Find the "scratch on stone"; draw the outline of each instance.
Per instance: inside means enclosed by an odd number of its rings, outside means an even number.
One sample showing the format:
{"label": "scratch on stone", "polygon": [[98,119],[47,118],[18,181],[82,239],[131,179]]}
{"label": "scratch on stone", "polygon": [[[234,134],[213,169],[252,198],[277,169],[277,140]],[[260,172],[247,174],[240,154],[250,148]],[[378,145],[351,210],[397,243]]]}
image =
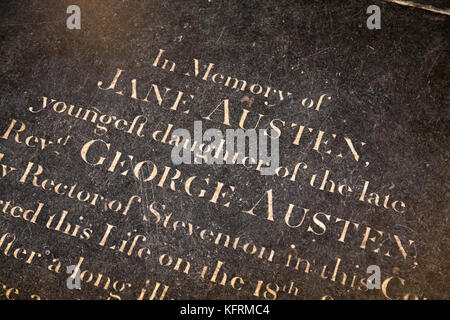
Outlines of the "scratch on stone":
{"label": "scratch on stone", "polygon": [[221,32],[217,40],[216,41],[217,44],[218,42],[222,36],[224,31],[226,27],[224,27]]}
{"label": "scratch on stone", "polygon": [[450,15],[450,9],[442,9],[429,5],[425,5],[417,3],[412,1],[400,0],[388,0],[388,2],[389,2],[405,6],[409,6],[411,7],[418,8],[436,13],[440,14],[449,15]]}

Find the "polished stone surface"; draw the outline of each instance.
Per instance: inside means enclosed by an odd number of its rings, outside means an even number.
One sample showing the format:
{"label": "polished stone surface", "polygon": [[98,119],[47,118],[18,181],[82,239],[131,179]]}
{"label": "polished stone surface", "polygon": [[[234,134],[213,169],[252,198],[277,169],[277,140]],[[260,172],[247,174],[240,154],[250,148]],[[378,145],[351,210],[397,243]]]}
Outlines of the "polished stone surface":
{"label": "polished stone surface", "polygon": [[[0,135],[5,132],[13,119],[25,122],[27,134],[52,140],[71,135],[68,145],[42,150],[14,142],[13,138],[0,139],[1,164],[24,170],[29,162],[42,164],[49,179],[79,184],[86,190],[126,202],[134,194],[142,196],[141,206],[135,205],[125,217],[78,201],[19,182],[20,176],[12,174],[0,179],[0,199],[35,210],[39,201],[45,203],[42,218],[67,210],[74,224],[81,214],[95,231],[91,240],[78,239],[2,213],[0,220],[0,236],[7,232],[16,234],[16,245],[45,253],[34,266],[0,253],[0,282],[19,288],[23,300],[35,293],[51,299],[106,299],[110,292],[85,283],[81,291],[67,289],[65,266],[76,263],[81,255],[86,259],[83,267],[134,284],[120,296],[124,299],[137,299],[146,279],[171,286],[166,296],[176,299],[251,299],[259,279],[280,284],[279,299],[319,299],[326,295],[339,299],[386,299],[380,290],[363,291],[338,284],[340,280],[321,279],[319,266],[327,265],[330,274],[338,257],[342,259],[340,270],[346,272],[350,282],[354,273],[367,278],[365,270],[369,265],[380,265],[383,280],[396,275],[406,281],[404,286],[394,280],[389,288],[389,296],[400,298],[409,293],[420,298],[449,298],[449,180],[449,17],[381,1],[341,0],[325,1],[218,1],[214,0],[176,1],[76,1],[82,12],[80,31],[66,29],[67,6],[74,3],[65,1],[2,1],[0,5]],[[311,188],[303,175],[294,182],[274,176],[262,176],[254,170],[235,165],[180,165],[184,177],[198,176],[236,187],[228,207],[157,186],[157,181],[143,184],[129,176],[108,172],[106,166],[92,167],[80,158],[80,149],[87,141],[100,138],[112,144],[112,149],[156,162],[159,170],[171,165],[170,146],[152,141],[151,132],[164,129],[169,122],[176,128],[192,129],[194,121],[206,116],[225,98],[230,98],[231,120],[237,125],[242,107],[251,110],[253,124],[257,113],[265,114],[262,125],[268,128],[268,119],[279,119],[366,142],[361,158],[371,163],[367,167],[348,156],[342,159],[315,152],[310,145],[292,146],[297,130],[285,127],[280,141],[281,163],[290,168],[302,160],[319,173],[331,170],[333,179],[360,187],[369,179],[371,190],[405,201],[407,209],[401,213],[367,204],[352,196],[345,197]],[[154,201],[164,203],[176,218],[238,237],[246,237],[278,253],[274,263],[263,262],[240,251],[222,247],[145,222],[142,218],[143,209]],[[193,70],[192,58],[214,63],[217,72],[291,92],[297,97],[319,97],[324,92],[333,98],[317,111],[305,109],[288,99],[268,109],[262,97],[181,74]],[[139,138],[111,129],[101,137],[94,134],[94,125],[49,110],[34,114],[27,109],[40,104],[43,96],[130,120],[141,113],[148,118],[146,138]],[[189,114],[130,98],[130,84],[124,96],[97,89],[98,81],[110,82],[118,67],[126,71],[127,81],[136,78],[143,93],[153,83],[196,95]],[[98,245],[107,222],[120,228],[125,240],[128,231],[146,235],[154,255],[166,253],[192,261],[192,273],[186,275],[161,266],[155,258],[145,261]],[[329,234],[315,237],[305,228],[289,228],[283,218],[289,203],[333,216]],[[249,283],[240,291],[203,280],[198,276],[204,264],[214,268],[216,260],[221,260],[228,275],[241,275]],[[366,225],[391,235],[384,245],[392,248],[392,257],[359,248]],[[275,221],[265,219],[264,211],[250,215],[245,213],[271,188],[273,192]],[[344,243],[336,241],[335,217],[359,223],[361,229]],[[288,254],[310,259],[313,271],[307,274],[284,267]],[[415,240],[417,258],[404,260],[396,249],[393,234],[398,235],[406,247],[408,239]],[[381,6],[381,30],[368,30],[366,8],[372,4]],[[151,66],[160,48],[178,65],[175,73]],[[47,267],[56,257],[64,261],[61,273],[50,272]],[[292,280],[299,289],[298,296],[289,295],[280,288],[285,284],[288,290]],[[205,122],[205,127],[228,128],[218,121]],[[447,1],[427,2],[443,9]]]}

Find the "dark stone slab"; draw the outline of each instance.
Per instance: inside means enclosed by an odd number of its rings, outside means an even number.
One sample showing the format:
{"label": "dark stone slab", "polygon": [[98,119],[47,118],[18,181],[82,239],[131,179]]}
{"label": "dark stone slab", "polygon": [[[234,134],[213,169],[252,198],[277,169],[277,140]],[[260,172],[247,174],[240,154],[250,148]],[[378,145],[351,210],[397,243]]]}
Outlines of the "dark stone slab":
{"label": "dark stone slab", "polygon": [[[383,280],[397,276],[405,281],[403,286],[397,277],[390,283],[388,296],[396,297],[449,299],[450,293],[446,282],[449,274],[448,184],[449,136],[449,16],[379,1],[207,1],[110,1],[3,1],[0,5],[0,103],[0,134],[5,134],[13,118],[26,124],[26,134],[53,140],[71,135],[68,145],[44,151],[14,142],[13,138],[0,139],[1,164],[16,167],[21,174],[30,162],[44,166],[47,178],[78,185],[80,189],[127,202],[132,195],[140,195],[144,200],[125,216],[35,187],[30,182],[20,183],[20,175],[14,172],[0,180],[0,199],[35,211],[39,202],[45,203],[41,219],[68,210],[70,221],[95,230],[91,240],[85,240],[48,229],[44,223],[33,224],[1,212],[0,237],[7,232],[16,235],[15,245],[43,253],[43,257],[31,265],[0,253],[0,282],[20,289],[19,299],[28,299],[33,293],[52,299],[106,299],[117,292],[82,282],[82,291],[67,289],[65,267],[85,257],[84,268],[133,284],[119,295],[124,299],[137,299],[147,279],[170,286],[166,297],[177,299],[252,299],[259,280],[280,284],[279,299],[317,299],[328,296],[338,299],[386,299],[380,290],[359,290],[349,284],[354,276],[367,279],[366,268],[370,265],[380,265]],[[361,187],[367,179],[372,191],[404,201],[408,208],[402,213],[361,202],[354,196],[345,197],[312,188],[302,173],[296,182],[274,176],[262,176],[254,170],[236,165],[180,165],[184,177],[197,176],[236,187],[229,208],[182,192],[158,187],[157,180],[144,184],[132,177],[108,172],[106,166],[92,167],[80,158],[81,147],[90,140],[101,139],[112,144],[112,150],[154,161],[160,170],[172,166],[170,146],[152,141],[151,132],[164,129],[168,123],[191,130],[195,120],[201,120],[225,98],[230,98],[232,122],[238,123],[242,108],[266,115],[264,120],[276,118],[366,143],[362,158],[371,163],[367,167],[348,156],[342,159],[315,152],[311,143],[301,146],[291,145],[297,131],[284,127],[280,144],[281,164],[292,169],[297,162],[305,161],[310,169],[322,174],[329,169],[334,180]],[[267,109],[261,96],[254,97],[249,93],[182,75],[193,68],[193,58],[214,63],[217,72],[291,92],[297,97],[318,97],[324,93],[332,97],[318,111],[308,110],[289,100]],[[237,237],[252,239],[254,243],[276,251],[275,262],[264,261],[246,253],[182,234],[142,220],[152,201],[164,203],[177,219]],[[95,135],[94,124],[48,110],[34,114],[27,109],[40,104],[43,96],[131,120],[141,113],[148,118],[146,138],[141,139],[112,129],[102,136]],[[134,99],[97,89],[98,80],[108,84],[118,68],[123,69],[127,80],[137,79],[140,93],[153,83],[196,95],[190,114]],[[145,235],[153,254],[146,260],[98,245],[107,223],[117,227],[125,240],[128,232]],[[305,228],[289,228],[283,218],[290,204],[332,215],[326,235],[316,237]],[[199,275],[204,264],[213,269],[217,260],[222,261],[229,277],[239,275],[246,280],[243,291],[202,280]],[[156,257],[165,253],[192,261],[192,271],[188,275],[161,266]],[[269,221],[260,207],[254,216],[243,213],[257,203],[267,190],[273,190],[275,221]],[[345,243],[337,241],[336,217],[357,223],[360,227]],[[66,28],[67,6],[79,4],[82,14],[80,31]],[[368,30],[366,8],[372,4],[381,6],[381,30]],[[308,274],[285,266],[288,254],[309,259],[313,271]],[[178,67],[174,73],[151,66],[160,48]],[[366,226],[385,233],[385,240],[360,249]],[[53,258],[64,262],[60,274],[47,270]],[[400,254],[393,235],[399,236],[409,256],[405,260]],[[205,128],[228,128],[217,121],[204,121]],[[331,280],[333,268],[339,257],[341,262],[338,278]],[[291,281],[299,290],[298,296],[288,293]],[[427,1],[436,7],[445,8],[447,1]],[[323,265],[328,265],[326,280],[320,277]],[[348,276],[346,285],[340,285],[342,271]],[[372,252],[383,242],[382,253]],[[390,247],[392,257],[384,255]]]}

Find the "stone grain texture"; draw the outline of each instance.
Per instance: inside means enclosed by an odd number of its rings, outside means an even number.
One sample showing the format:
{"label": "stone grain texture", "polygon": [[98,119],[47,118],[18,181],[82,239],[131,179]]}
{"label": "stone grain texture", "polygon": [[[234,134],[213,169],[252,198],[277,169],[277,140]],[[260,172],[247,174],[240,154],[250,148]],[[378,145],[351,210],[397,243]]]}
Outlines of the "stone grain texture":
{"label": "stone grain texture", "polygon": [[[103,212],[98,208],[33,187],[30,183],[20,184],[13,175],[0,179],[0,199],[34,209],[39,201],[45,203],[42,217],[68,210],[74,219],[82,214],[100,235],[108,222],[120,228],[125,238],[128,231],[147,235],[154,256],[165,253],[190,260],[194,271],[187,275],[160,266],[154,257],[145,261],[97,245],[98,241],[85,241],[0,213],[0,236],[7,232],[17,235],[17,245],[43,252],[49,250],[51,258],[61,258],[65,266],[85,256],[84,268],[132,283],[133,287],[122,292],[122,299],[136,299],[146,279],[170,285],[168,296],[177,299],[252,299],[257,280],[289,285],[292,280],[299,289],[297,297],[280,291],[278,299],[319,299],[326,295],[339,299],[385,299],[380,290],[363,291],[320,277],[320,266],[328,265],[328,273],[339,256],[342,260],[341,270],[351,276],[366,277],[365,267],[374,264],[380,266],[383,280],[394,275],[406,280],[404,286],[394,279],[389,288],[390,297],[401,298],[407,293],[430,299],[450,299],[449,272],[449,47],[449,17],[382,1],[336,0],[218,1],[214,0],[136,1],[36,1],[0,1],[0,133],[4,134],[12,119],[23,121],[32,135],[49,138],[72,136],[70,143],[57,154],[31,149],[10,139],[0,139],[0,150],[5,156],[1,163],[24,169],[29,161],[43,165],[49,178],[78,184],[87,190],[125,201],[133,194],[141,195],[144,201],[126,216]],[[220,165],[177,165],[185,176],[207,177],[237,187],[230,208],[156,186],[157,181],[144,184],[130,177],[107,173],[106,167],[90,167],[80,157],[80,149],[85,142],[99,137],[93,133],[94,125],[50,111],[32,114],[27,107],[39,105],[42,95],[129,119],[143,113],[148,119],[149,130],[164,129],[167,122],[192,131],[194,120],[200,120],[225,98],[232,100],[232,120],[237,122],[243,106],[271,118],[284,119],[368,143],[363,153],[370,165],[366,167],[348,157],[340,159],[292,145],[296,131],[285,128],[281,142],[281,163],[291,168],[301,160],[320,173],[331,169],[334,180],[362,186],[362,180],[370,180],[372,189],[406,202],[407,211],[399,213],[359,201],[353,196],[345,197],[311,188],[301,174],[296,183],[274,176],[264,176],[242,166]],[[415,242],[417,265],[405,262],[397,255],[392,258],[359,248],[363,231],[355,235],[354,241],[338,242],[335,233],[314,237],[303,228],[288,228],[283,218],[289,203],[360,223]],[[311,260],[313,272],[307,273],[284,267],[285,259],[279,258],[272,263],[223,247],[143,222],[142,215],[152,201],[164,202],[179,220],[187,221],[235,236],[246,237],[277,252],[277,258],[290,254]],[[289,91],[299,97],[317,97],[324,92],[333,97],[316,112],[288,102],[267,109],[260,96],[248,107],[244,92],[156,68],[151,65],[161,47],[183,72],[193,68],[193,58],[212,63],[223,74]],[[46,263],[31,266],[0,253],[0,281],[21,289],[21,298],[26,299],[33,293],[52,299],[106,299],[111,291],[83,283],[83,290],[67,290],[65,269],[61,273],[49,272]],[[196,95],[195,109],[188,115],[97,89],[97,81],[109,82],[118,67],[138,80],[142,87],[156,83]],[[170,146],[152,141],[151,136],[141,139],[110,129],[101,139],[113,144],[112,149],[135,155],[141,160],[152,159],[160,169],[171,165]],[[222,260],[229,275],[240,275],[252,284],[240,291],[201,280],[198,275],[201,265],[214,266],[216,260]],[[256,217],[241,212],[251,208],[269,189],[273,189],[277,222],[268,221],[260,211]],[[66,29],[66,8],[72,4],[79,5],[82,13],[81,30]],[[372,4],[381,6],[382,30],[368,30],[366,8]],[[204,122],[205,128],[227,129],[216,118],[216,122]],[[448,1],[422,1],[444,9]]]}

